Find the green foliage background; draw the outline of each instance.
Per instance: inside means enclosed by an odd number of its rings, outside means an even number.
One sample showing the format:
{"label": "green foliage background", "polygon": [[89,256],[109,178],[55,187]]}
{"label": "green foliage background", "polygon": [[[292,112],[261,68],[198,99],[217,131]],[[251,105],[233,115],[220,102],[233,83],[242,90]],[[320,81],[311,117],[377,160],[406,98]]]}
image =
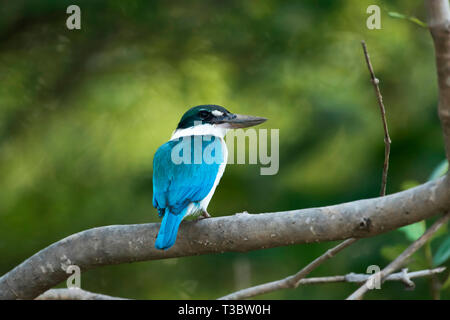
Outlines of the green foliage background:
{"label": "green foliage background", "polygon": [[[190,106],[210,103],[222,105],[235,112],[263,116],[270,119],[263,128],[280,128],[280,170],[276,176],[261,176],[256,165],[230,165],[208,209],[214,216],[227,215],[246,210],[251,213],[278,211],[339,203],[378,195],[384,154],[383,132],[378,109],[360,44],[361,39],[366,40],[385,101],[392,141],[388,194],[425,181],[445,156],[437,113],[437,89],[432,41],[427,29],[404,19],[394,19],[389,11],[425,20],[423,0],[376,1],[355,0],[261,1],[84,1],[18,0],[1,3],[0,16],[0,274],[5,273],[37,251],[70,234],[96,226],[155,222],[159,220],[152,204],[152,157],[158,146],[167,141],[183,112]],[[291,274],[336,243],[319,243],[256,251],[247,254],[229,253],[105,267],[82,274],[82,287],[87,290],[131,298],[154,299],[214,299],[238,288],[274,280]],[[384,266],[412,241],[406,232],[394,231],[374,238],[362,240],[314,272],[312,276],[365,272],[369,264]],[[276,292],[261,297],[279,299],[342,299],[357,288],[352,284],[314,285]],[[382,290],[369,293],[367,299],[407,299],[430,298],[430,280],[418,279],[416,291],[405,291],[400,283],[387,283]],[[71,31],[65,27],[66,9],[71,3],[81,6],[82,29]],[[368,30],[366,7],[372,4],[380,4],[382,30]],[[409,267],[413,270],[429,267],[429,258],[424,250],[415,255]],[[430,246],[432,253],[444,236],[443,232]],[[442,290],[442,298],[450,298],[450,289]]]}

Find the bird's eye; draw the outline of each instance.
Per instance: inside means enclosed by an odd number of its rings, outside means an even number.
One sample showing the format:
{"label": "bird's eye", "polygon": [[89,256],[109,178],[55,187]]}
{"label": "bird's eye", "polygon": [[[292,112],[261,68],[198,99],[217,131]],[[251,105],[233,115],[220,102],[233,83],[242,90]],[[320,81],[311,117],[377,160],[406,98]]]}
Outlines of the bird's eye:
{"label": "bird's eye", "polygon": [[209,117],[210,115],[210,113],[209,112],[205,110],[201,110],[199,113],[199,116],[203,119],[205,119]]}

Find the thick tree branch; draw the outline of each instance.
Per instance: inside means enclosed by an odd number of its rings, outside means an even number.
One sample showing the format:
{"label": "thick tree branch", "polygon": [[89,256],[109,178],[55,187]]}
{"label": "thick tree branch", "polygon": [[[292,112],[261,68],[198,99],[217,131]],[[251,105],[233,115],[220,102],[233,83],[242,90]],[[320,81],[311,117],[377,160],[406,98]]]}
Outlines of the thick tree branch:
{"label": "thick tree branch", "polygon": [[168,251],[161,251],[154,248],[154,242],[160,224],[121,225],[100,227],[80,232],[53,244],[37,253],[0,278],[0,299],[31,299],[53,287],[68,277],[65,271],[68,265],[77,265],[83,271],[101,266],[131,262],[225,252],[245,252],[259,249],[304,243],[341,240],[353,237],[357,238],[374,236],[430,217],[450,209],[450,181],[446,176],[408,190],[383,197],[362,200],[326,207],[260,214],[238,214],[230,216],[183,222],[180,228],[176,244]]}
{"label": "thick tree branch", "polygon": [[438,112],[440,119],[444,136],[447,159],[450,160],[450,15],[449,0],[426,0],[425,5],[427,10],[428,20],[428,25],[434,42],[439,92],[439,99]]}
{"label": "thick tree branch", "polygon": [[77,288],[71,288],[69,289],[52,289],[45,292],[41,295],[36,298],[36,300],[128,300],[128,299],[100,294],[91,292]]}

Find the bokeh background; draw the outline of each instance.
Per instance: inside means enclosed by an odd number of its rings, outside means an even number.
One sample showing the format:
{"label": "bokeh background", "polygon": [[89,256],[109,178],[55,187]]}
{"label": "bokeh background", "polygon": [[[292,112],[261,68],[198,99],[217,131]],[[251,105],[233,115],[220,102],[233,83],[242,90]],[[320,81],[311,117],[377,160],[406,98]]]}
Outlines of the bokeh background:
{"label": "bokeh background", "polygon": [[[0,274],[5,273],[39,250],[73,233],[98,226],[155,222],[159,220],[152,204],[152,159],[157,147],[168,140],[180,117],[187,108],[201,104],[220,104],[235,112],[270,118],[261,128],[280,128],[280,169],[276,176],[260,176],[258,165],[230,165],[208,209],[215,216],[227,215],[246,210],[252,214],[334,204],[378,195],[384,156],[383,132],[378,108],[360,44],[361,39],[366,40],[385,103],[392,142],[388,193],[396,192],[426,181],[445,156],[437,111],[437,89],[432,41],[428,31],[410,16],[425,21],[423,0],[374,1],[349,0],[231,1],[88,1],[17,0],[1,2],[0,14]],[[212,299],[244,287],[278,279],[293,273],[336,243],[318,243],[263,250],[247,253],[228,253],[103,267],[82,274],[81,284],[84,289],[111,295],[144,299]],[[337,275],[352,272],[364,273],[369,265],[386,266],[425,228],[423,223],[358,242],[313,272],[311,276]],[[270,299],[342,299],[358,287],[353,284],[340,283],[302,287],[259,296]],[[406,291],[401,283],[386,283],[383,289],[368,293],[367,299],[428,299],[432,297],[430,279],[417,279],[415,291]],[[414,255],[409,266],[412,271],[428,267],[445,235],[445,229],[424,249]],[[381,30],[366,29],[367,7],[377,3],[381,8]],[[81,30],[68,30],[66,9],[72,3],[81,7]],[[442,298],[450,298],[450,289],[442,289]]]}

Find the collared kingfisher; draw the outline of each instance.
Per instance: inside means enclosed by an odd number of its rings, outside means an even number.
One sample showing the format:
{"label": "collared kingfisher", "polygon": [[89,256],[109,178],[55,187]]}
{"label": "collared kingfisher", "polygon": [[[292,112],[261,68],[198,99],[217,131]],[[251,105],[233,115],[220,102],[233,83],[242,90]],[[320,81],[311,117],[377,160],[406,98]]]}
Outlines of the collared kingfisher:
{"label": "collared kingfisher", "polygon": [[250,127],[265,122],[266,118],[233,114],[223,107],[216,105],[201,105],[189,109],[182,117],[170,140],[158,148],[153,158],[153,206],[157,209],[162,221],[155,244],[155,248],[166,250],[173,246],[176,240],[178,229],[182,220],[186,217],[191,216],[201,218],[210,217],[206,209],[224,172],[227,161],[227,148],[223,138],[229,129]]}

